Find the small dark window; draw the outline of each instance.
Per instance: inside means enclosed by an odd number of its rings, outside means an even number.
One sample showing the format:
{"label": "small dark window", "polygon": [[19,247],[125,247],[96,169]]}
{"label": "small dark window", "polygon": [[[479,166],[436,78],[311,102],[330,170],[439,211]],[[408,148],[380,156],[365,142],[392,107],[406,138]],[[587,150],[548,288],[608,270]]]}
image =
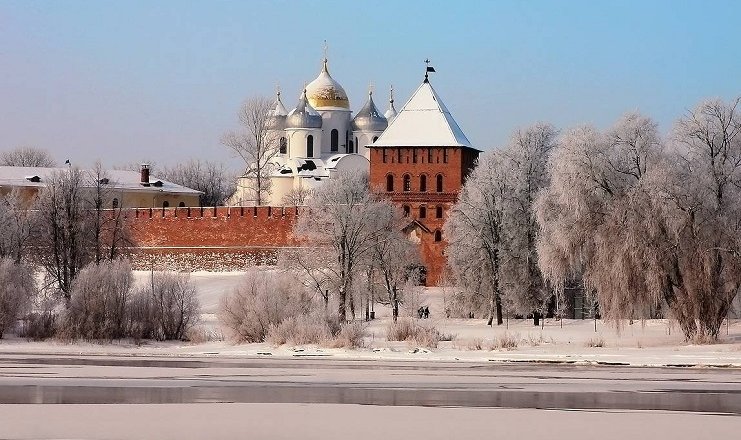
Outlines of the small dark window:
{"label": "small dark window", "polygon": [[169,207],[169,203],[168,201],[164,201],[162,204],[163,209],[164,208],[168,208]]}
{"label": "small dark window", "polygon": [[433,149],[429,148],[427,150],[428,159],[428,163],[432,163],[433,162],[432,157],[432,150]]}
{"label": "small dark window", "polygon": [[403,177],[403,191],[407,192],[411,191],[411,177],[409,174],[405,174]]}
{"label": "small dark window", "polygon": [[[359,148],[359,144],[358,139],[356,136],[355,139],[354,145],[355,145],[358,150]],[[353,152],[352,149],[351,147],[351,152]],[[352,148],[352,143],[351,146]]]}
{"label": "small dark window", "polygon": [[408,205],[404,205],[403,208],[403,212],[405,217],[408,217],[410,214],[410,206]]}
{"label": "small dark window", "polygon": [[439,173],[436,177],[436,190],[438,193],[443,192],[443,176],[440,174]]}
{"label": "small dark window", "polygon": [[443,210],[442,206],[437,206],[436,209],[436,218],[440,219],[441,218],[443,217]]}
{"label": "small dark window", "polygon": [[393,192],[394,190],[394,178],[392,174],[388,174],[386,178],[386,191],[389,192]]}
{"label": "small dark window", "polygon": [[185,207],[185,204],[182,200],[180,203],[179,201],[178,207]]}
{"label": "small dark window", "polygon": [[286,154],[287,152],[287,140],[285,137],[281,137],[279,141],[279,153],[282,154]]}
{"label": "small dark window", "polygon": [[420,177],[420,187],[419,185],[420,192],[426,192],[427,190],[427,176],[424,174],[423,173]]}
{"label": "small dark window", "polygon": [[384,148],[382,150],[383,163],[387,163],[387,150],[388,149]]}
{"label": "small dark window", "polygon": [[119,202],[118,198],[114,198],[112,201],[112,208],[115,209],[119,207]]}
{"label": "small dark window", "polygon": [[442,233],[440,230],[436,230],[434,234],[434,241],[437,242],[441,242],[442,240]]}
{"label": "small dark window", "polygon": [[313,135],[308,135],[307,138],[306,145],[307,157],[313,157],[314,155],[314,150]]}
{"label": "small dark window", "polygon": [[413,157],[412,163],[417,163],[417,149],[415,148],[416,149],[412,149]]}
{"label": "small dark window", "polygon": [[338,151],[339,141],[339,134],[337,129],[333,129],[332,131],[331,129],[331,150],[332,152],[336,152]]}
{"label": "small dark window", "polygon": [[397,163],[402,163],[401,158],[401,148],[398,148],[397,151]]}
{"label": "small dark window", "polygon": [[419,211],[419,218],[426,218],[426,216],[427,210],[425,206],[420,206]]}
{"label": "small dark window", "polygon": [[443,148],[443,161],[444,163],[448,163],[448,150],[447,148]]}

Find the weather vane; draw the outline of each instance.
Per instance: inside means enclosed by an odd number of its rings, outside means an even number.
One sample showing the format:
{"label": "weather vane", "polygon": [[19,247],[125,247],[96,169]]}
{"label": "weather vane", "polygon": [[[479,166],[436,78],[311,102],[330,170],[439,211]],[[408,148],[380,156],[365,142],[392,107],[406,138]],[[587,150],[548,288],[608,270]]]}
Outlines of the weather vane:
{"label": "weather vane", "polygon": [[434,68],[435,67],[430,66],[430,62],[429,58],[428,58],[424,61],[426,65],[425,78],[425,82],[428,82],[428,76],[429,72],[436,72]]}

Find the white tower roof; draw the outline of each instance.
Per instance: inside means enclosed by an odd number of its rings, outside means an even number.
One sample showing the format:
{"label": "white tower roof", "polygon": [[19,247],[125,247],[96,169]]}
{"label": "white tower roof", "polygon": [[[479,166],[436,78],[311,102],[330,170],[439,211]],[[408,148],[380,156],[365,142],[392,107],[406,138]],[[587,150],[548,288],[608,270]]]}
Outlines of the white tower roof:
{"label": "white tower roof", "polygon": [[376,142],[372,143],[372,147],[447,147],[473,147],[427,79],[425,79]]}

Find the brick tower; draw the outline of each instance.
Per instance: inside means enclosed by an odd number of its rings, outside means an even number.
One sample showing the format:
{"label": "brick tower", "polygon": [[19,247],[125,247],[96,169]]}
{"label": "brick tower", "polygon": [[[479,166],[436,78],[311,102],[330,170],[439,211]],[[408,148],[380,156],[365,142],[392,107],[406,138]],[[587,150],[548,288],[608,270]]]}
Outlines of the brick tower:
{"label": "brick tower", "polygon": [[469,141],[445,106],[425,75],[424,81],[375,143],[370,146],[370,180],[372,189],[387,196],[394,202],[401,206],[409,220],[405,230],[410,239],[419,244],[426,275],[426,285],[438,285],[446,265],[444,251],[446,244],[442,229],[449,210],[455,202],[466,177],[474,165],[480,151],[472,147]]}

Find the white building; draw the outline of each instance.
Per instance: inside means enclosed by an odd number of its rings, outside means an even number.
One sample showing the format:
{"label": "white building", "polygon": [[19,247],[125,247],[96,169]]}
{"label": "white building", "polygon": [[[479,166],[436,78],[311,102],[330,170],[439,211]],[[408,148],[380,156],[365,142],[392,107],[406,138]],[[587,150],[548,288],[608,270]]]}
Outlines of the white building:
{"label": "white building", "polygon": [[[368,171],[370,152],[368,148],[383,132],[396,114],[392,91],[388,110],[382,115],[374,103],[371,91],[363,107],[353,117],[348,97],[344,89],[329,73],[326,57],[319,75],[305,87],[293,109],[289,112],[284,105],[279,91],[268,123],[279,141],[279,150],[273,162],[270,194],[265,204],[283,204],[285,196],[290,193],[314,188],[325,180],[333,178],[338,172],[357,171]],[[242,176],[237,191],[229,202],[233,205],[254,205],[253,198],[245,188],[251,187],[245,180],[253,177]]]}

